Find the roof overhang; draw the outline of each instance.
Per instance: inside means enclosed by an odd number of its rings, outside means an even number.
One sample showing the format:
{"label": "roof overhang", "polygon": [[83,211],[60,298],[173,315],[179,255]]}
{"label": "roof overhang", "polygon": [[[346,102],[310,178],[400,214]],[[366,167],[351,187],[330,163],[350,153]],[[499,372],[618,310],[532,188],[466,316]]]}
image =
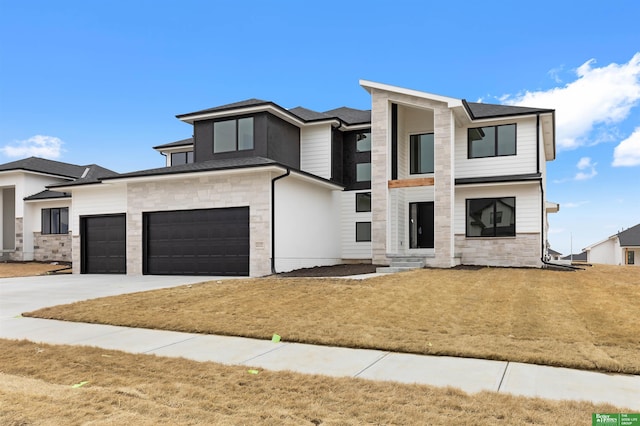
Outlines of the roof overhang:
{"label": "roof overhang", "polygon": [[543,113],[539,114],[540,119],[541,131],[541,135],[544,144],[545,158],[548,161],[553,161],[556,157],[556,151],[555,128],[555,112],[550,112],[548,113]]}
{"label": "roof overhang", "polygon": [[0,171],[0,175],[12,173],[27,173],[35,175],[58,178],[71,181],[77,179],[76,177],[73,177],[42,172],[25,169],[14,169],[10,170],[4,170]]}
{"label": "roof overhang", "polygon": [[561,204],[557,203],[546,201],[545,204],[545,211],[548,213],[555,213],[559,212],[560,208],[560,205]]}
{"label": "roof overhang", "polygon": [[371,94],[373,90],[379,90],[409,96],[413,96],[434,101],[446,103],[449,108],[462,107],[462,99],[453,98],[405,88],[366,80],[359,80],[360,85]]}

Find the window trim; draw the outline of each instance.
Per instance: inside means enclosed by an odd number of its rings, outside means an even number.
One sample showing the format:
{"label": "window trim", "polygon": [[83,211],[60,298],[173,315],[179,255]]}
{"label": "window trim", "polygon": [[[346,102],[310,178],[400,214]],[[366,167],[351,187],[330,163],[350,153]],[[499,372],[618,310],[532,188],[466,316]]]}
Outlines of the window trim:
{"label": "window trim", "polygon": [[[517,226],[517,196],[505,196],[501,197],[470,198],[465,199],[465,238],[488,238],[492,239],[499,238],[513,238],[517,236],[516,228]],[[491,213],[495,217],[497,201],[504,199],[513,199],[514,220],[513,231],[513,235],[497,235],[497,228],[496,223],[493,223],[493,235],[470,235],[469,230],[469,202],[472,201],[486,200],[484,201],[492,200],[493,204],[493,210]]]}
{"label": "window trim", "polygon": [[[435,161],[436,163],[435,154],[435,131],[428,131],[426,132],[422,132],[410,133],[408,134],[409,138],[408,149],[408,161],[409,163],[407,169],[410,176],[431,175],[435,174]],[[418,173],[414,173],[411,171],[412,167],[412,149],[411,142],[412,136],[416,136],[429,135],[433,135],[433,172]]]}
{"label": "window trim", "polygon": [[[255,149],[255,121],[254,116],[246,116],[242,117],[238,117],[214,121],[212,125],[212,140],[213,138],[212,148],[213,154],[223,154],[235,152],[250,151]],[[216,147],[215,128],[216,124],[225,122],[235,122],[235,149],[231,150],[223,151],[216,151]],[[239,149],[239,121],[244,119],[251,119],[252,129],[252,144],[251,148],[247,148]]]}
{"label": "window trim", "polygon": [[[355,241],[358,242],[371,242],[372,238],[371,237],[371,221],[359,221],[355,222]],[[368,224],[369,226],[369,235],[368,239],[359,239],[358,234],[358,225],[360,224]]]}
{"label": "window trim", "polygon": [[[517,123],[508,123],[506,124],[492,125],[475,127],[471,127],[467,128],[467,159],[493,158],[500,157],[517,156],[518,138],[518,130]],[[494,155],[478,156],[472,156],[470,133],[471,131],[477,129],[486,128],[488,127],[492,127],[495,129],[494,148]],[[515,131],[514,152],[513,154],[498,154],[499,141],[498,133],[498,127],[503,127],[506,126],[514,126]]]}
{"label": "window trim", "polygon": [[[41,235],[64,235],[68,234],[69,230],[69,207],[54,207],[50,208],[41,208]],[[51,212],[55,210],[59,211],[58,212],[57,219],[57,226],[58,232],[52,232],[53,226],[53,219],[54,215]],[[62,215],[62,211],[66,211],[66,219],[67,217],[66,230],[63,226]],[[49,222],[47,227],[45,227],[45,214],[47,217]],[[44,229],[48,229],[47,233]]]}
{"label": "window trim", "polygon": [[[178,152],[171,152],[170,155],[170,160],[171,166],[177,165],[190,164],[194,162],[194,151],[180,151]],[[180,163],[174,164],[174,155],[178,155],[179,154],[185,154],[185,158],[186,162],[184,163]]]}

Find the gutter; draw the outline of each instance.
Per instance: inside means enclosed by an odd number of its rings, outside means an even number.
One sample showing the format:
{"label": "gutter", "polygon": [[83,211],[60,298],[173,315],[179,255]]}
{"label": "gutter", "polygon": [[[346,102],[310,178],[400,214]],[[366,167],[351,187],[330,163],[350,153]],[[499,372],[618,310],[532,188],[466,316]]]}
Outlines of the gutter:
{"label": "gutter", "polygon": [[285,173],[276,177],[271,180],[271,244],[271,273],[276,275],[275,262],[276,245],[275,242],[276,238],[275,217],[275,182],[286,177],[290,175],[291,170],[288,166]]}

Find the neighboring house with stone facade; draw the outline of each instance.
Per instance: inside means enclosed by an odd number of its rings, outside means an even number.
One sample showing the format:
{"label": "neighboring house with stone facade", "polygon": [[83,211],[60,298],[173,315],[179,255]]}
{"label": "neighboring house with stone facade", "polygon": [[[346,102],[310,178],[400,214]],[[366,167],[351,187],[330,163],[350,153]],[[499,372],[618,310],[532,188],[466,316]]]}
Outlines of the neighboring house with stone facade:
{"label": "neighboring house with stone facade", "polygon": [[[253,99],[176,116],[193,127],[193,137],[154,147],[166,157],[165,167],[120,174],[110,172],[87,179],[60,179],[49,184],[47,191],[70,203],[68,227],[75,273],[182,274],[259,276],[300,268],[351,262],[372,262],[379,265],[452,267],[459,264],[540,267],[547,258],[547,215],[560,207],[545,200],[546,162],[555,159],[555,116],[554,110],[473,103],[462,100],[361,80],[360,85],[372,95],[372,110],[361,110],[345,107],[319,112],[300,107],[286,109],[272,102]],[[43,208],[56,200],[25,200]]]}
{"label": "neighboring house with stone facade", "polygon": [[611,236],[604,240],[589,246],[583,249],[586,254],[588,262],[616,265],[640,265],[640,224],[639,224]]}

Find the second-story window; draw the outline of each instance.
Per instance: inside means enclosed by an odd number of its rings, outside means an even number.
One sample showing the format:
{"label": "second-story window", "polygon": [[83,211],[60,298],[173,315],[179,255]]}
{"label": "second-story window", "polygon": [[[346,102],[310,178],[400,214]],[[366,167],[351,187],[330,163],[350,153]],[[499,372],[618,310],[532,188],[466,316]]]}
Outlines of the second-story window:
{"label": "second-story window", "polygon": [[170,163],[172,166],[184,164],[193,163],[193,151],[187,151],[189,152],[185,152],[171,153],[171,163]]}
{"label": "second-story window", "polygon": [[219,153],[246,150],[250,150],[254,148],[254,125],[252,116],[245,118],[220,121],[214,123],[213,149],[214,153]]}
{"label": "second-story window", "polygon": [[490,126],[468,129],[468,158],[479,158],[516,155],[516,124],[509,124],[507,125]]}
{"label": "second-story window", "polygon": [[425,174],[434,172],[434,133],[427,133],[425,134],[410,135],[410,174]]}

